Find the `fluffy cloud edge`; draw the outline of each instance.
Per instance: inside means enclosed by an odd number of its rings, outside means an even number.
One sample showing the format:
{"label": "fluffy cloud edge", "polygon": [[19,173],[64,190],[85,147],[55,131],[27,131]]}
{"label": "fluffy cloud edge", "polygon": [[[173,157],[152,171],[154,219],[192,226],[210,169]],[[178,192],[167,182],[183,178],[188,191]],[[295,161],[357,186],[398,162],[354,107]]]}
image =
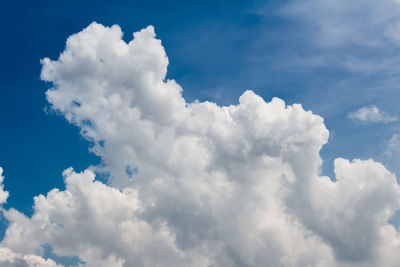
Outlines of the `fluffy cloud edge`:
{"label": "fluffy cloud edge", "polygon": [[0,262],[1,266],[8,267],[62,267],[62,265],[55,264],[57,263],[51,259],[45,259],[37,255],[33,254],[25,254],[25,255],[18,253],[16,253],[5,247],[0,247]]}

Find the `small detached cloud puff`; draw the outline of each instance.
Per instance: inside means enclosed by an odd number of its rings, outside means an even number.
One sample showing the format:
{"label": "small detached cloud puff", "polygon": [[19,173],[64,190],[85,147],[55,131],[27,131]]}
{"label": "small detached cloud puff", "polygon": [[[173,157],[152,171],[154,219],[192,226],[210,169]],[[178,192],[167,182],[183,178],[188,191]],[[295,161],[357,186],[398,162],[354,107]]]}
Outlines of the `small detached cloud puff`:
{"label": "small detached cloud puff", "polygon": [[391,116],[381,111],[374,105],[373,105],[369,107],[363,107],[355,111],[348,114],[348,117],[354,120],[361,122],[367,123],[380,122],[387,123],[391,122],[396,121],[399,119],[395,116]]}

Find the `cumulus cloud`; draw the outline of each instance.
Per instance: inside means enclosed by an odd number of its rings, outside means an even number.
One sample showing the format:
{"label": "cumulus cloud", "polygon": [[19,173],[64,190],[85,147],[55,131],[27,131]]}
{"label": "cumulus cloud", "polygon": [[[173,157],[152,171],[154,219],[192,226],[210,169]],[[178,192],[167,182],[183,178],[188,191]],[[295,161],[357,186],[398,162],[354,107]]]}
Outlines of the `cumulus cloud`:
{"label": "cumulus cloud", "polygon": [[0,247],[0,262],[1,266],[6,267],[61,267],[61,265],[57,265],[53,260],[49,259],[46,260],[39,256],[32,254],[24,255],[12,252],[9,248]]}
{"label": "cumulus cloud", "polygon": [[[335,163],[336,181],[319,175],[322,161],[318,153],[328,139],[329,134],[321,117],[303,109],[300,104],[288,105],[276,97],[268,103],[251,91],[244,92],[237,105],[221,106],[211,102],[199,102],[187,103],[182,96],[182,88],[173,80],[166,79],[168,60],[160,40],[156,39],[153,27],[148,27],[134,34],[133,40],[127,43],[122,40],[122,32],[118,26],[108,27],[93,22],[83,31],[68,38],[66,48],[57,60],[43,59],[42,78],[54,86],[45,93],[53,109],[59,111],[72,123],[80,127],[82,135],[93,143],[92,151],[102,158],[103,164],[76,174],[71,167],[63,173],[66,189],[62,191],[56,189],[34,198],[34,213],[30,218],[13,209],[3,211],[10,223],[1,246],[21,255],[43,255],[43,246],[49,245],[58,256],[78,256],[84,266],[394,266],[399,266],[400,235],[387,221],[400,205],[400,189],[394,176],[382,164],[372,161],[337,159]],[[103,184],[95,179],[95,171],[109,174],[108,184]]]}
{"label": "cumulus cloud", "polygon": [[381,111],[374,105],[373,105],[369,107],[363,107],[355,111],[349,113],[348,116],[349,118],[362,122],[382,122],[386,123],[391,122],[398,120],[398,118],[394,116],[391,116]]}

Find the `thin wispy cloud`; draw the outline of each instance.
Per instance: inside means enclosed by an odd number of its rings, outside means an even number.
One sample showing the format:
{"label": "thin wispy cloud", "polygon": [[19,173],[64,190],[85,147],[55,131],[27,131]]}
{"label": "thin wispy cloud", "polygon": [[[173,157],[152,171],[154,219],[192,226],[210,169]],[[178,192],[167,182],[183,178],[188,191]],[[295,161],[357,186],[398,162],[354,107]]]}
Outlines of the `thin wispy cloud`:
{"label": "thin wispy cloud", "polygon": [[380,110],[374,105],[373,105],[369,107],[363,107],[355,111],[349,113],[348,116],[349,118],[359,122],[368,123],[382,122],[385,123],[393,122],[398,120],[398,117],[394,116],[392,116]]}
{"label": "thin wispy cloud", "polygon": [[394,133],[386,143],[386,149],[384,153],[385,156],[390,156],[394,153],[400,153],[400,134],[396,133]]}
{"label": "thin wispy cloud", "polygon": [[281,14],[292,20],[296,20],[302,35],[310,46],[314,46],[316,52],[308,52],[302,61],[298,60],[298,63],[311,64],[315,62],[322,62],[326,65],[333,65],[358,73],[374,75],[378,73],[399,74],[399,59],[397,55],[400,48],[400,5],[399,1],[387,0],[378,1],[370,0],[365,1],[361,0],[350,1],[340,0],[335,1],[331,0],[326,1],[310,0],[303,1],[293,0],[287,2],[280,10]]}
{"label": "thin wispy cloud", "polygon": [[[396,46],[400,45],[399,33],[400,29],[398,26],[400,22],[399,16],[400,12],[400,2],[391,0],[376,1],[370,0],[365,1],[359,0],[355,0],[350,3],[344,0],[329,1],[308,0],[304,1],[294,0],[289,2],[283,7],[282,12],[301,19],[309,25],[306,25],[316,31],[315,39],[320,46],[333,47],[343,47],[353,45],[361,47],[378,47],[390,43]],[[308,11],[314,10],[313,13]]]}

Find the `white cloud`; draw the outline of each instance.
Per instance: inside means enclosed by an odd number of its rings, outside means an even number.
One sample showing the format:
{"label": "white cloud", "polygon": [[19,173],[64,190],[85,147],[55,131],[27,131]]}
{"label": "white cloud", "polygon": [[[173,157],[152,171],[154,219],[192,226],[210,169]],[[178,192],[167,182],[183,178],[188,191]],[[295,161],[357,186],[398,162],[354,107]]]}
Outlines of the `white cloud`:
{"label": "white cloud", "polygon": [[387,141],[386,145],[386,149],[384,153],[384,154],[389,156],[393,154],[395,152],[399,152],[400,150],[400,135],[396,133],[397,134],[393,134],[389,140]]}
{"label": "white cloud", "polygon": [[400,172],[400,167],[398,163],[399,163],[400,159],[400,135],[398,132],[393,134],[392,135],[389,139],[385,141],[385,145],[384,150],[381,156],[382,159],[387,166],[390,166],[391,171],[392,171],[398,175]]}
{"label": "white cloud", "polygon": [[388,0],[377,1],[371,0],[356,0],[351,2],[344,0],[328,0],[324,1],[312,0],[292,0],[286,5],[282,11],[287,14],[301,19],[309,25],[316,33],[314,36],[319,44],[323,46],[342,46],[355,45],[365,47],[375,47],[390,43],[397,46],[400,45],[399,39],[400,31],[400,21],[399,17],[400,13],[400,5],[398,1]]}
{"label": "white cloud", "polygon": [[[148,27],[134,34],[134,40],[124,43],[119,26],[107,27],[94,23],[81,32],[70,37],[65,50],[57,60],[43,59],[42,79],[52,82],[53,86],[47,93],[47,100],[72,123],[80,127],[83,135],[94,144],[93,151],[102,158],[103,164],[80,173],[67,169],[64,173],[66,188],[63,192],[55,188],[46,195],[35,197],[33,217],[29,218],[13,209],[4,212],[10,224],[1,246],[25,255],[35,253],[43,255],[43,245],[50,245],[56,254],[62,256],[77,256],[89,266],[399,266],[400,235],[387,221],[400,206],[400,189],[393,175],[382,165],[373,161],[336,159],[335,164],[336,182],[318,175],[322,162],[319,155],[320,148],[327,142],[329,134],[321,118],[297,104],[288,106],[277,97],[268,103],[251,91],[247,91],[241,96],[237,105],[222,107],[210,102],[186,103],[181,94],[183,89],[174,81],[165,79],[168,61],[160,41],[155,38],[153,27]],[[93,169],[111,174],[107,185],[95,180]]]}
{"label": "white cloud", "polygon": [[370,75],[376,75],[383,72],[386,78],[393,75],[398,75],[399,63],[398,51],[400,47],[400,6],[399,1],[391,0],[355,0],[351,1],[341,0],[291,0],[286,3],[281,10],[281,14],[294,21],[299,26],[298,30],[305,39],[315,49],[309,49],[297,59],[298,63],[304,66],[339,66],[347,70]]}
{"label": "white cloud", "polygon": [[398,118],[394,116],[391,116],[381,111],[374,105],[373,105],[369,107],[363,107],[353,112],[350,112],[348,115],[349,118],[363,122],[382,122],[386,123],[391,122],[398,120]]}
{"label": "white cloud", "polygon": [[3,174],[3,170],[0,166],[0,204],[4,204],[6,201],[9,195],[10,194],[6,191],[4,191],[4,184],[3,186],[4,176],[1,174]]}
{"label": "white cloud", "polygon": [[2,267],[58,267],[56,266],[60,267],[62,266],[56,264],[53,260],[49,259],[46,260],[39,256],[32,254],[24,255],[12,252],[9,248],[0,247],[0,263]]}

